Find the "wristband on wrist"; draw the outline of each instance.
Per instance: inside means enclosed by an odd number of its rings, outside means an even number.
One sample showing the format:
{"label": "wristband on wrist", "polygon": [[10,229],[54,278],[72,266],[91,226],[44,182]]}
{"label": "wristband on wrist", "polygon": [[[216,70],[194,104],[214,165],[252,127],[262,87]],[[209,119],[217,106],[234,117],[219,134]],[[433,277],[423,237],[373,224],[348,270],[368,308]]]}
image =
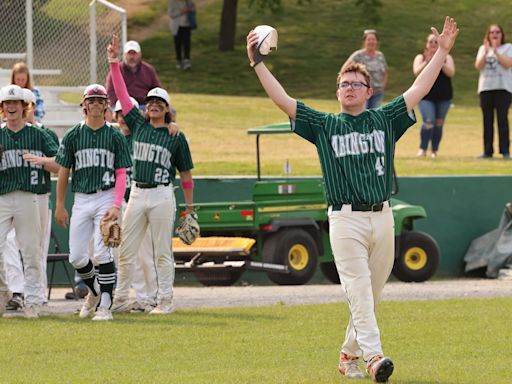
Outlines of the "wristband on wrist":
{"label": "wristband on wrist", "polygon": [[192,180],[190,181],[182,181],[181,184],[182,188],[185,189],[193,189],[194,187],[194,181]]}

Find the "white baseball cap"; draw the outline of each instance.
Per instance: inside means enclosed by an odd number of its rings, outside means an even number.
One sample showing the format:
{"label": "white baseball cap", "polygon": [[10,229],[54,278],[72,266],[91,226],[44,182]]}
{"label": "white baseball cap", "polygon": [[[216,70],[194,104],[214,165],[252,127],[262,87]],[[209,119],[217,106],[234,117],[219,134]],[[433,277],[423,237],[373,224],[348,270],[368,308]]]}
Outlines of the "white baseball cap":
{"label": "white baseball cap", "polygon": [[22,88],[17,85],[8,85],[3,87],[2,87],[0,91],[0,101],[25,101],[25,99],[23,93]]}
{"label": "white baseball cap", "polygon": [[161,99],[167,103],[167,105],[170,105],[170,97],[166,90],[162,88],[158,87],[151,89],[148,93],[145,99],[146,103],[149,98],[156,97]]}
{"label": "white baseball cap", "polygon": [[[114,112],[117,112],[122,111],[121,103],[118,99],[117,101],[114,108]],[[139,105],[137,101],[132,97],[130,97],[130,99],[132,102],[133,106],[136,106],[134,107],[139,108]]]}
{"label": "white baseball cap", "polygon": [[99,84],[91,84],[85,88],[83,95],[83,100],[87,100],[86,99],[95,97],[107,99],[107,93],[106,88]]}
{"label": "white baseball cap", "polygon": [[133,40],[129,41],[124,45],[124,53],[128,53],[130,51],[134,51],[138,53],[142,52],[141,51],[141,48],[138,42]]}
{"label": "white baseball cap", "polygon": [[266,25],[261,25],[254,28],[254,32],[258,34],[258,42],[254,53],[254,57],[256,62],[262,61],[273,49],[277,49],[278,35],[277,30],[270,26]]}
{"label": "white baseball cap", "polygon": [[24,97],[24,101],[27,103],[31,103],[35,105],[36,103],[36,99],[35,95],[31,90],[27,88],[23,88],[22,90]]}

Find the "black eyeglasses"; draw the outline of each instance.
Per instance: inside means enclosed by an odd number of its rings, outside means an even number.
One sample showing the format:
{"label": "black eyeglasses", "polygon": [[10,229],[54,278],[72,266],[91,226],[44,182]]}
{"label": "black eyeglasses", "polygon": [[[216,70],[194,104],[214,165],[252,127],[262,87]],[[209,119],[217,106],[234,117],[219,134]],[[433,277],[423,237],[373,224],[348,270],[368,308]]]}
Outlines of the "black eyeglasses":
{"label": "black eyeglasses", "polygon": [[351,86],[353,90],[358,90],[362,88],[363,86],[369,88],[369,85],[359,81],[353,82],[349,82],[345,81],[338,84],[338,86],[339,89],[347,89]]}

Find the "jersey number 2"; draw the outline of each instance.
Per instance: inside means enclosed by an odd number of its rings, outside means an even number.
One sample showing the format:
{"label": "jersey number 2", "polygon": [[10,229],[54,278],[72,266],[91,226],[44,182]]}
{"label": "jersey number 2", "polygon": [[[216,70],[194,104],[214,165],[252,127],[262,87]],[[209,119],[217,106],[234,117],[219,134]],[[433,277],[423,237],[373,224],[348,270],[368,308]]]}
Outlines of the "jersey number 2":
{"label": "jersey number 2", "polygon": [[165,169],[163,171],[161,168],[157,168],[155,172],[155,176],[154,181],[158,183],[160,183],[167,184],[169,181],[169,171]]}

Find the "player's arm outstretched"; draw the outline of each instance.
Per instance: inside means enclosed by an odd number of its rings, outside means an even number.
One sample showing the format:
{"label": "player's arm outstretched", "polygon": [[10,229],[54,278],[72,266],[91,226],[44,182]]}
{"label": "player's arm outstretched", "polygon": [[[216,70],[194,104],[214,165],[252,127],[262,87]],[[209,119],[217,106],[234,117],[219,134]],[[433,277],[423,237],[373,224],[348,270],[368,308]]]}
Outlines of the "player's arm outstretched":
{"label": "player's arm outstretched", "polygon": [[[272,74],[262,61],[260,63],[254,66],[255,71],[264,89],[275,104],[293,120],[295,120],[296,114],[297,101],[288,95],[282,86]],[[252,29],[247,36],[247,54],[251,65],[254,65],[254,53],[258,40],[258,36]]]}
{"label": "player's arm outstretched", "polygon": [[133,107],[133,104],[129,97],[126,85],[119,66],[119,38],[115,33],[112,37],[111,42],[107,48],[107,54],[111,72],[114,90],[117,97],[120,102],[122,109],[123,115],[127,115]]}
{"label": "player's arm outstretched", "polygon": [[454,44],[459,32],[457,25],[454,19],[447,16],[445,19],[442,33],[440,35],[435,27],[431,27],[432,33],[436,36],[438,43],[438,49],[428,64],[419,74],[410,88],[403,94],[408,111],[412,111],[413,109],[425,95],[429,92],[438,76],[450,51]]}

